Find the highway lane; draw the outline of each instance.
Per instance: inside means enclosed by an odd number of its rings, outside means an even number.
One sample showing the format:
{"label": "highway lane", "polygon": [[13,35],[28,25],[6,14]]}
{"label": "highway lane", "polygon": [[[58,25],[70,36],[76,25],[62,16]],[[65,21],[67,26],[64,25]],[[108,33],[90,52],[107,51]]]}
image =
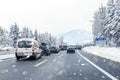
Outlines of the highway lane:
{"label": "highway lane", "polygon": [[[100,62],[98,61],[102,59],[103,58],[97,57],[95,62],[95,55],[88,54],[82,51],[77,51],[77,49],[75,54],[67,54],[66,51],[61,51],[60,53],[56,54],[52,54],[49,56],[44,56],[40,59],[36,60],[30,60],[16,61],[16,59],[14,58],[1,62],[0,63],[0,80],[110,80],[114,79],[119,80],[119,74],[117,75],[118,74],[114,71],[113,70],[114,74],[110,73],[113,71],[109,70],[112,68],[108,67],[107,69],[99,65],[105,65],[106,68],[107,64],[103,61],[105,60],[108,61],[105,58],[104,60]],[[88,61],[85,59],[83,58],[86,57],[88,59],[96,65],[101,69],[104,71],[105,71],[109,74],[106,74],[94,66]],[[115,62],[114,67],[116,64]],[[115,70],[119,68],[114,69]],[[107,75],[110,74],[110,76]],[[83,55],[84,57],[82,57]]]}

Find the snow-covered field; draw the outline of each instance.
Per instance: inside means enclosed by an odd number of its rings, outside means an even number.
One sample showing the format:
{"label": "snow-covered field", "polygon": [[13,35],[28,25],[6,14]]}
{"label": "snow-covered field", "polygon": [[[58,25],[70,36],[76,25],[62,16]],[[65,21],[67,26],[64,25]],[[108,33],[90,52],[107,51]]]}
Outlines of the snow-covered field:
{"label": "snow-covered field", "polygon": [[6,46],[8,47],[1,47],[0,45],[0,60],[11,58],[15,57],[15,49],[12,47]]}
{"label": "snow-covered field", "polygon": [[95,46],[97,47],[94,46],[92,47],[87,47],[83,49],[85,51],[91,54],[93,54],[104,58],[109,59],[113,61],[118,62],[120,63],[120,48],[111,47],[113,48],[105,47],[101,47]]}
{"label": "snow-covered field", "polygon": [[2,60],[15,57],[15,54],[7,54],[3,55],[0,55],[0,60]]}

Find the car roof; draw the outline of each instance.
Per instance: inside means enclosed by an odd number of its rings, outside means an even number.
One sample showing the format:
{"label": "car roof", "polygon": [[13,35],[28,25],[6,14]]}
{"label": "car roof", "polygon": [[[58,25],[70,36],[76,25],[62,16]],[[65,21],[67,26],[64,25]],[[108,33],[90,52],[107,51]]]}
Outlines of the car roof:
{"label": "car roof", "polygon": [[21,38],[23,39],[18,39],[18,41],[16,42],[22,41],[25,40],[23,41],[27,41],[38,42],[36,40],[29,38]]}

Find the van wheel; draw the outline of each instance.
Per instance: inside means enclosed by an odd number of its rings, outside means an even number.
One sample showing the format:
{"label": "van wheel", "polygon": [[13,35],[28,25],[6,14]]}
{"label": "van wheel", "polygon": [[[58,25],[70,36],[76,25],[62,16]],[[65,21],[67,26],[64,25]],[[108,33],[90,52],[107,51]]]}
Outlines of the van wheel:
{"label": "van wheel", "polygon": [[41,55],[42,56],[40,53],[39,59],[41,59]]}
{"label": "van wheel", "polygon": [[18,57],[16,57],[17,61],[19,61],[21,59]]}
{"label": "van wheel", "polygon": [[33,59],[36,60],[37,58],[38,57],[34,56]]}
{"label": "van wheel", "polygon": [[45,56],[48,56],[48,53],[45,53]]}
{"label": "van wheel", "polygon": [[16,52],[15,55],[18,62],[20,59],[19,55],[18,57],[17,54]]}

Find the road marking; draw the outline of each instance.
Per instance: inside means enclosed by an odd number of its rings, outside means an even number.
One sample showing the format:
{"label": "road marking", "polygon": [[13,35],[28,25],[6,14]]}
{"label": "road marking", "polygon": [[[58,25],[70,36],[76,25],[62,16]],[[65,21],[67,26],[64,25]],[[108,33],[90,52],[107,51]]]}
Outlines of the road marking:
{"label": "road marking", "polygon": [[111,79],[114,80],[118,80],[118,79],[109,73],[98,66],[85,57],[81,54],[80,53],[77,49],[78,54],[88,62],[97,69],[107,76]]}
{"label": "road marking", "polygon": [[63,54],[62,54],[58,56],[59,58],[63,56]]}
{"label": "road marking", "polygon": [[46,62],[47,60],[46,58],[45,60],[33,66],[37,67],[42,64]]}

